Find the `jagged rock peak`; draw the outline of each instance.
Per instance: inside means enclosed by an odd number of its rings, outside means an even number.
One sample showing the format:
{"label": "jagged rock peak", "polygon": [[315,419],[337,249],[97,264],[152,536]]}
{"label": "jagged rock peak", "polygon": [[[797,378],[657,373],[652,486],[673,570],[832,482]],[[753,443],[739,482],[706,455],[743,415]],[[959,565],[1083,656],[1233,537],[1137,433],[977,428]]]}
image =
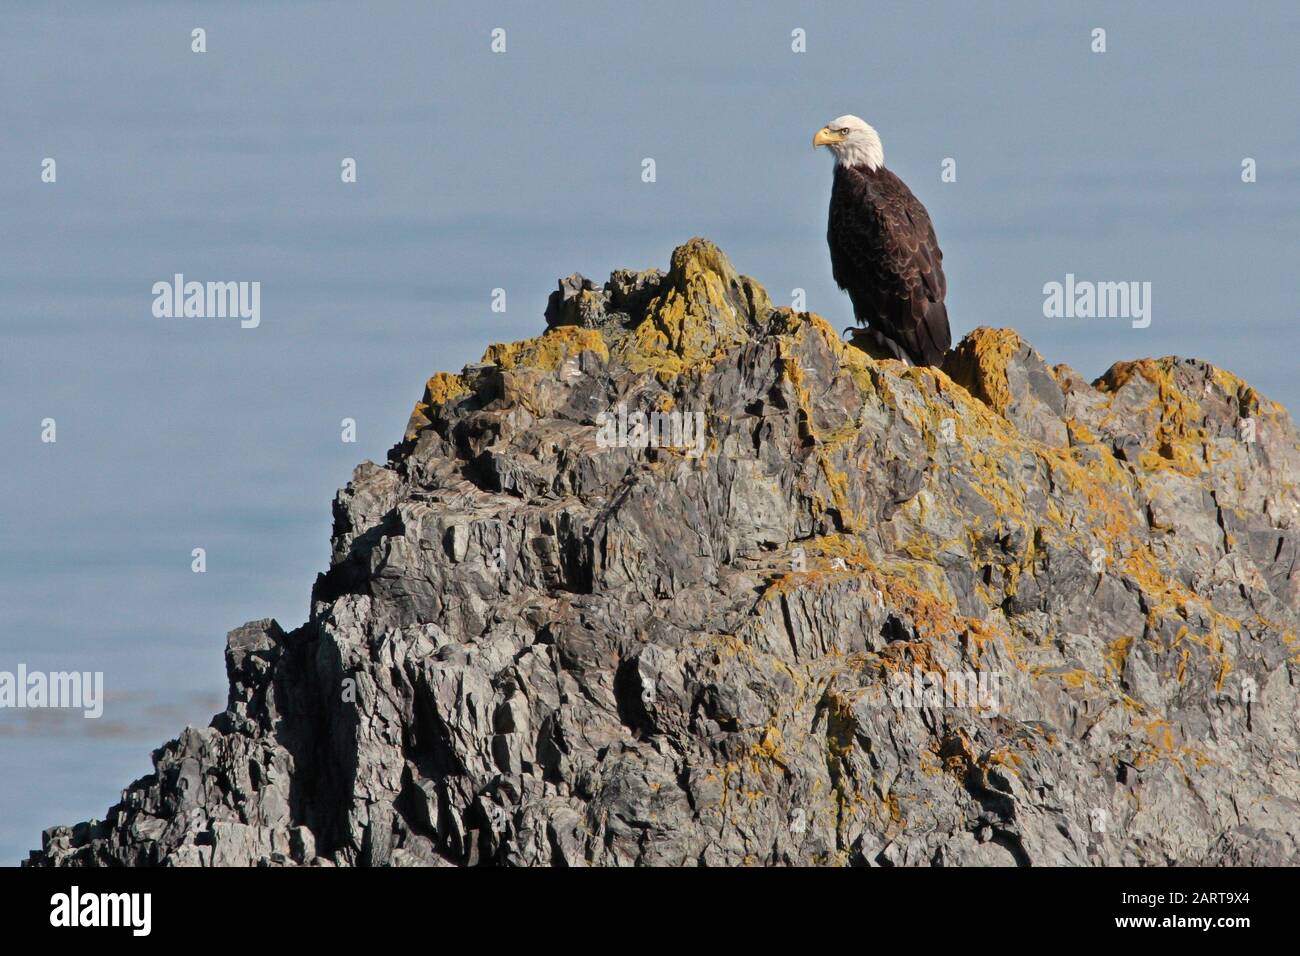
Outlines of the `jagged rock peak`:
{"label": "jagged rock peak", "polygon": [[935,368],[909,368],[842,339],[822,317],[778,308],[704,239],[677,248],[667,271],[615,272],[603,286],[575,274],[559,282],[538,338],[488,348],[481,363],[432,376],[387,464],[362,463],[335,501],[332,563],[314,584],[311,620],[287,634],[272,620],[244,625],[227,638],[228,708],[155,752],[155,772],[131,785],[105,820],[48,830],[33,865],[146,864],[466,865],[749,864],[1294,864],[1300,820],[1299,613],[1300,444],[1289,414],[1234,377],[1203,362],[1173,358],[1120,363],[1091,385],[1066,366],[1050,366],[1011,330],[975,329]]}

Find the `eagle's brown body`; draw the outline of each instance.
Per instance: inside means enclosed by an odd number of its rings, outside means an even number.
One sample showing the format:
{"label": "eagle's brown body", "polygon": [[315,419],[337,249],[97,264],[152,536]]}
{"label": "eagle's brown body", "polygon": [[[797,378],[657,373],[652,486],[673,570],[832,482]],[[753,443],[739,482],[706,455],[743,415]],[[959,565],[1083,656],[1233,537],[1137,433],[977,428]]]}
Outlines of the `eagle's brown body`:
{"label": "eagle's brown body", "polygon": [[835,281],[850,295],[856,319],[892,343],[917,365],[938,365],[952,342],[944,299],[946,291],[941,252],[926,209],[899,178],[883,166],[835,166],[827,236]]}

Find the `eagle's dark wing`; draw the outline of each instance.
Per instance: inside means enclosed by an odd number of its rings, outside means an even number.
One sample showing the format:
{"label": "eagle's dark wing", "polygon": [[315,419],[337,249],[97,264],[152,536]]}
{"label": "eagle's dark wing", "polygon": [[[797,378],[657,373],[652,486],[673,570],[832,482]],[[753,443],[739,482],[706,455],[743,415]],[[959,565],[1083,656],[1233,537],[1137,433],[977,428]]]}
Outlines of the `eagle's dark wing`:
{"label": "eagle's dark wing", "polygon": [[839,286],[849,292],[857,319],[896,342],[916,364],[934,365],[940,363],[951,341],[944,298],[947,284],[942,271],[942,255],[928,213],[903,182],[883,167],[873,171],[860,167],[836,167],[827,234],[833,274]]}

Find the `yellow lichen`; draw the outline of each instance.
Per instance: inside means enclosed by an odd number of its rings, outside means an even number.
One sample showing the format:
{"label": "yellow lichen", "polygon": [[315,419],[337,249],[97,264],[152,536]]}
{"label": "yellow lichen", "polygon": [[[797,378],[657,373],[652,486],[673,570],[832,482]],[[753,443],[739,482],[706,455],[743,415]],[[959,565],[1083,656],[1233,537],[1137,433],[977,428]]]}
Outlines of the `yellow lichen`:
{"label": "yellow lichen", "polygon": [[422,399],[415,405],[410,417],[406,435],[408,439],[414,437],[419,430],[430,423],[429,412],[435,407],[440,406],[468,392],[468,388],[463,380],[462,376],[444,372],[438,372],[428,379]]}
{"label": "yellow lichen", "polygon": [[593,352],[608,361],[609,351],[605,341],[599,331],[575,326],[555,326],[541,336],[517,342],[490,345],[481,361],[498,365],[501,369],[510,370],[523,367],[554,371],[566,360],[583,352]]}
{"label": "yellow lichen", "polygon": [[1000,415],[1004,415],[1012,401],[1007,372],[1007,367],[1011,359],[1023,346],[1023,342],[1014,330],[980,327],[969,333],[945,362],[944,367],[950,378],[960,384]]}

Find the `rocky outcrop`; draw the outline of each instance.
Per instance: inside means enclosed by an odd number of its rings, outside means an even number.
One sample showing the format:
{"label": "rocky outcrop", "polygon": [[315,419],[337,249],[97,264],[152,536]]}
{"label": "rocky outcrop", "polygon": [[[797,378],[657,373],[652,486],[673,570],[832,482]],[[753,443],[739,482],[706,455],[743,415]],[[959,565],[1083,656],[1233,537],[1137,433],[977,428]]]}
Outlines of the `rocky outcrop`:
{"label": "rocky outcrop", "polygon": [[1230,374],[1198,361],[1170,358],[1118,364],[1092,385],[1064,366],[1050,367],[1011,330],[976,329],[935,370],[870,358],[816,316],[777,308],[712,245],[696,239],[675,251],[669,272],[617,272],[603,285],[573,275],[552,295],[542,336],[489,349],[482,363],[432,377],[387,465],[362,464],[335,502],[332,565],[315,583],[311,621],[287,634],[272,620],[243,625],[227,638],[228,706],[206,729],[189,728],[154,754],[156,772],[132,784],[105,820],[49,830],[31,864],[579,865],[676,864],[1290,864],[1300,859],[1300,742],[1297,639],[1300,445],[1288,414]]}

